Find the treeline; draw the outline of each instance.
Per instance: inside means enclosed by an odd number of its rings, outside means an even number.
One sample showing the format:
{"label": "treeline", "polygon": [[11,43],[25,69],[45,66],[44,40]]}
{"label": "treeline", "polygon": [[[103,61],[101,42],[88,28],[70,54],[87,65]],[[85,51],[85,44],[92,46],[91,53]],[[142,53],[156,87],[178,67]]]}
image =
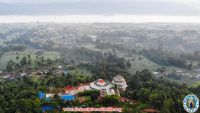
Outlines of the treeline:
{"label": "treeline", "polygon": [[13,71],[20,69],[29,67],[30,68],[39,68],[51,65],[53,65],[54,62],[55,64],[61,62],[57,60],[52,60],[48,58],[46,60],[44,56],[34,56],[37,58],[31,58],[33,57],[29,54],[27,55],[26,55],[20,58],[19,55],[17,55],[15,60],[12,60],[10,59],[7,64],[5,72],[6,71],[10,72]]}
{"label": "treeline", "polygon": [[0,113],[35,113],[39,113],[40,110],[41,112],[40,101],[37,100],[37,89],[39,86],[37,83],[27,78],[25,78],[23,79],[10,81],[4,82],[1,81],[0,84],[0,94],[1,92],[0,99]]}
{"label": "treeline", "polygon": [[15,46],[11,46],[1,47],[0,45],[0,57],[5,53],[11,51],[23,51],[27,48],[25,46],[21,45],[17,45]]}
{"label": "treeline", "polygon": [[119,58],[115,55],[111,54],[104,54],[104,56],[100,59],[97,60],[97,61],[87,64],[80,64],[79,67],[85,67],[85,68],[93,73],[93,78],[96,79],[104,79],[108,80],[113,78],[112,77],[116,76],[118,74],[127,74],[126,69],[128,69],[131,65],[132,64],[128,61],[127,61],[123,58]]}
{"label": "treeline", "polygon": [[[183,56],[191,60],[194,60],[200,62],[200,55],[200,51],[196,51],[190,54],[183,54]],[[200,63],[198,64],[200,67]]]}
{"label": "treeline", "polygon": [[123,51],[127,52],[125,51],[128,51],[128,47],[127,49],[124,45],[120,44],[115,44],[108,42],[104,43],[100,42],[96,42],[96,46],[94,47],[101,49],[109,49],[107,48],[114,50]]}
{"label": "treeline", "polygon": [[153,49],[143,49],[141,53],[143,54],[141,55],[143,55],[152,61],[158,64],[165,66],[175,66],[181,68],[188,68],[189,65],[187,64],[187,60],[186,58],[181,56],[180,54],[176,54],[172,52],[166,51],[164,51],[160,49],[155,49],[151,48]]}

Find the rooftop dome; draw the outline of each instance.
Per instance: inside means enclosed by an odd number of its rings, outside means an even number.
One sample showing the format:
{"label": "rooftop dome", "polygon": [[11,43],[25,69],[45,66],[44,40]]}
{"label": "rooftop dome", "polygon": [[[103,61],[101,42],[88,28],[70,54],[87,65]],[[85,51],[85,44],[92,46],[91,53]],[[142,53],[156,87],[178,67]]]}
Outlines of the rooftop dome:
{"label": "rooftop dome", "polygon": [[100,86],[104,86],[106,83],[103,79],[99,79],[96,84]]}
{"label": "rooftop dome", "polygon": [[96,81],[90,83],[90,87],[93,89],[100,90],[104,89],[108,90],[113,87],[115,86],[109,82],[102,79],[100,79]]}

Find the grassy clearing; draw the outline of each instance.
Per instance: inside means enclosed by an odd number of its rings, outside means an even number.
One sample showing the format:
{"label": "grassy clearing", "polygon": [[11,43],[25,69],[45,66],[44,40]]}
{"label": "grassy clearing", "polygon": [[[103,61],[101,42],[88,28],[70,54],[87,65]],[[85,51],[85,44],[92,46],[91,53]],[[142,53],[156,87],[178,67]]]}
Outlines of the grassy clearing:
{"label": "grassy clearing", "polygon": [[129,72],[134,73],[139,70],[147,69],[152,70],[159,68],[157,67],[161,67],[161,66],[149,60],[145,57],[141,55],[133,55],[130,57],[126,57],[126,59],[129,59],[131,63],[131,67],[129,68]]}
{"label": "grassy clearing", "polygon": [[[142,55],[135,54],[129,57],[125,57],[127,61],[128,59],[131,63],[131,66],[128,70],[129,72],[133,74],[137,71],[145,69],[147,69],[151,71],[155,70],[159,68],[163,67],[163,66],[156,63],[150,60]],[[167,71],[169,72],[173,72],[177,69],[181,69],[174,66],[165,66]]]}
{"label": "grassy clearing", "polygon": [[187,63],[188,64],[192,64],[194,66],[198,66],[198,65],[200,62],[192,60],[187,60],[186,64]]}
{"label": "grassy clearing", "polygon": [[192,87],[196,87],[200,86],[200,81],[196,82],[195,82],[190,86]]}
{"label": "grassy clearing", "polygon": [[191,87],[195,87],[198,86],[198,82],[200,85],[200,78],[196,79],[198,78],[189,78],[189,77],[185,79],[180,81],[179,83],[182,83],[180,84],[184,83],[188,84],[187,85]]}
{"label": "grassy clearing", "polygon": [[92,75],[93,74],[85,69],[79,68],[78,69],[70,70],[70,74],[74,75],[75,76],[80,78],[81,79],[85,79],[85,77],[91,77]]}
{"label": "grassy clearing", "polygon": [[[4,54],[0,59],[0,69],[5,69],[6,66],[9,60],[11,60],[17,63],[19,63],[20,59],[21,59],[25,56],[26,56],[30,55],[31,59],[31,60],[35,60],[37,55],[36,54],[37,51],[33,50],[26,50],[24,51],[11,51]],[[55,58],[60,56],[61,55],[57,52],[52,51],[54,52],[52,52],[46,51],[42,53],[41,56],[44,56],[45,59],[49,58],[50,59],[55,59]],[[16,59],[16,57],[18,57],[19,55],[19,59]]]}

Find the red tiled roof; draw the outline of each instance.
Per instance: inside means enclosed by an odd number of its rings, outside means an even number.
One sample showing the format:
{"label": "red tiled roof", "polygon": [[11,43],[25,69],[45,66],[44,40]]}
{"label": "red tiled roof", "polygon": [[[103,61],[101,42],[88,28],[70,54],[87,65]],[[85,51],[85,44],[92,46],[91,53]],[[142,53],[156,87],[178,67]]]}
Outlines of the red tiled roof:
{"label": "red tiled roof", "polygon": [[102,84],[106,82],[102,79],[99,79],[98,82]]}
{"label": "red tiled roof", "polygon": [[86,84],[81,84],[78,86],[74,87],[69,85],[65,87],[64,86],[64,90],[69,91],[76,90],[80,90],[81,88],[89,85],[88,83],[84,83]]}
{"label": "red tiled roof", "polygon": [[67,86],[66,85],[65,90],[71,91],[69,90],[74,90],[75,88],[71,86]]}

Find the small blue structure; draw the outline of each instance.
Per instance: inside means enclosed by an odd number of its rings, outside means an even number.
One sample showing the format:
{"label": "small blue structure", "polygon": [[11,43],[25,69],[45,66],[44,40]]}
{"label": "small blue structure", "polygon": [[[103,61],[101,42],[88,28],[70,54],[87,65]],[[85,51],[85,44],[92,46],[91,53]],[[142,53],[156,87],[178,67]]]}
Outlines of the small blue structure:
{"label": "small blue structure", "polygon": [[38,96],[40,99],[44,99],[46,95],[44,92],[40,91],[38,94]]}
{"label": "small blue structure", "polygon": [[51,111],[55,110],[54,109],[54,107],[52,106],[42,106],[42,112]]}
{"label": "small blue structure", "polygon": [[68,73],[68,71],[66,69],[63,71],[64,75],[67,75]]}
{"label": "small blue structure", "polygon": [[[61,95],[60,98],[65,101],[72,101],[76,98],[72,95],[67,94],[65,95]],[[50,97],[46,97],[46,94],[44,92],[40,91],[38,95],[39,98],[42,99],[46,100],[47,101],[51,101],[51,98]]]}
{"label": "small blue structure", "polygon": [[38,97],[41,99],[45,99],[46,101],[50,101],[50,98],[45,96],[47,95],[43,92],[41,90],[38,94]]}
{"label": "small blue structure", "polygon": [[76,98],[72,95],[68,95],[70,94],[66,95],[61,95],[60,98],[65,101],[72,101]]}

